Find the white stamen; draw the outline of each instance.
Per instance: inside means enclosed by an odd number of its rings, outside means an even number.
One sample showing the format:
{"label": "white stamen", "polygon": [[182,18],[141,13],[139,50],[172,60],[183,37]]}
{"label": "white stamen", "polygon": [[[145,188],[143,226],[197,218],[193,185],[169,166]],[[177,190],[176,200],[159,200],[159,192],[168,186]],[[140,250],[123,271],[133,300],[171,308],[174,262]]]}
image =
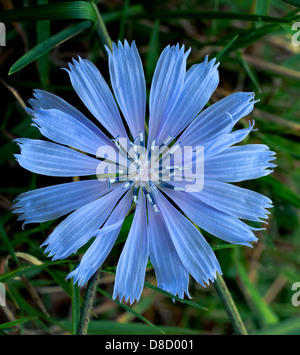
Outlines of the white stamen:
{"label": "white stamen", "polygon": [[151,144],[151,150],[153,151],[155,147],[156,139],[157,138],[154,138]]}
{"label": "white stamen", "polygon": [[170,133],[168,137],[163,143],[163,145],[168,145],[170,141],[174,138]]}
{"label": "white stamen", "polygon": [[155,213],[159,213],[160,212],[155,204],[152,205],[152,206],[154,210]]}
{"label": "white stamen", "polygon": [[186,191],[186,187],[174,187],[174,190],[177,191],[184,191],[185,192]]}
{"label": "white stamen", "polygon": [[177,149],[178,149],[179,145],[180,144],[176,144],[170,148],[169,153],[170,155],[174,154]]}

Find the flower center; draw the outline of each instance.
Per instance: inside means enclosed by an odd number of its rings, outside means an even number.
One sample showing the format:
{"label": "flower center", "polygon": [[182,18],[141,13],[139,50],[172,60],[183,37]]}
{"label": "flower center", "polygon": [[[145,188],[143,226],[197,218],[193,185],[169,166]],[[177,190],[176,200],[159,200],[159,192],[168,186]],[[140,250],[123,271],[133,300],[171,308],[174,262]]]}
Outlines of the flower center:
{"label": "flower center", "polygon": [[[121,139],[117,138],[113,141],[118,149],[122,160],[122,164],[120,163],[119,177],[108,179],[109,183],[110,184],[117,181],[126,181],[123,188],[133,187],[133,201],[138,204],[138,192],[139,190],[143,191],[148,201],[152,206],[156,213],[159,211],[155,203],[155,194],[157,191],[157,187],[162,187],[177,190],[185,191],[185,187],[176,187],[165,181],[170,181],[170,177],[174,176],[179,172],[186,168],[175,165],[168,165],[164,158],[172,156],[179,146],[179,144],[175,144],[172,148],[168,149],[168,145],[173,138],[171,134],[158,148],[155,144],[155,138],[148,150],[145,146],[143,132],[139,132],[139,134],[133,142],[129,142],[130,146],[127,147],[128,139]],[[121,170],[125,166],[126,170]]]}

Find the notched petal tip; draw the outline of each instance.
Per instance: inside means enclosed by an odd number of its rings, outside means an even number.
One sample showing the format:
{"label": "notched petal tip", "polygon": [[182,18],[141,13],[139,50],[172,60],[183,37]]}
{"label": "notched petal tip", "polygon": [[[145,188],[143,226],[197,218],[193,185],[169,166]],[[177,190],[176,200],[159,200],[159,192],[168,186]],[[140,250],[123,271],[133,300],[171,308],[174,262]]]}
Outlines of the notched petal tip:
{"label": "notched petal tip", "polygon": [[26,107],[25,106],[25,111],[28,115],[33,116],[34,114],[34,110],[32,108]]}
{"label": "notched petal tip", "polygon": [[184,54],[185,58],[186,61],[191,51],[191,47],[188,49],[187,50]]}
{"label": "notched petal tip", "polygon": [[117,300],[121,303],[126,303],[132,306],[134,302],[138,302],[140,298],[140,296],[137,297],[132,295],[126,295],[125,293],[115,292],[114,291],[112,298],[113,300]]}
{"label": "notched petal tip", "polygon": [[108,46],[106,45],[104,45],[104,47],[109,57],[110,58],[112,54],[112,52]]}
{"label": "notched petal tip", "polygon": [[13,154],[13,155],[15,158],[18,163],[21,158],[21,154]]}
{"label": "notched petal tip", "polygon": [[[72,278],[72,277],[76,275],[75,270],[71,272],[65,277],[65,280],[68,280]],[[73,283],[75,286],[76,281],[74,279]]]}
{"label": "notched petal tip", "polygon": [[17,138],[11,141],[19,145],[20,146],[25,143],[25,138]]}

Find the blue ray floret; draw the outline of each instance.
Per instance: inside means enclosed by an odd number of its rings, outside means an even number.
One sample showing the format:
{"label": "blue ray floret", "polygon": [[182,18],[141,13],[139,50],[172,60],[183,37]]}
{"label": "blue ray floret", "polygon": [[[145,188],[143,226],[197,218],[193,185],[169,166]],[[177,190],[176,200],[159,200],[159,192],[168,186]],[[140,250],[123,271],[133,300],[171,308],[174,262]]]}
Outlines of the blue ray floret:
{"label": "blue ray floret", "polygon": [[[231,184],[264,176],[273,172],[275,155],[265,144],[239,145],[254,128],[254,121],[247,128],[233,129],[239,120],[252,112],[255,102],[254,93],[236,92],[203,109],[219,84],[218,63],[206,57],[203,62],[186,69],[187,59],[190,51],[178,45],[165,47],[159,59],[151,83],[149,102],[149,129],[146,129],[146,84],[141,59],[134,41],[131,45],[126,41],[114,44],[111,52],[107,47],[112,92],[95,65],[86,59],[73,60],[66,69],[76,93],[94,117],[96,124],[63,99],[42,90],[36,90],[27,110],[32,117],[33,125],[49,140],[15,139],[21,151],[15,156],[20,165],[31,172],[55,177],[92,176],[83,180],[46,187],[23,193],[16,198],[14,211],[24,223],[44,222],[67,215],[57,226],[42,245],[53,260],[68,258],[91,239],[95,238],[78,265],[67,277],[83,286],[105,261],[113,247],[128,213],[134,213],[133,221],[117,265],[113,297],[132,303],[140,298],[143,288],[147,263],[149,258],[154,267],[159,287],[180,297],[188,296],[189,274],[200,284],[204,286],[215,280],[221,268],[213,250],[195,225],[226,242],[250,246],[257,240],[254,231],[245,221],[265,222],[272,204],[270,199],[258,193]],[[201,165],[201,188],[188,189],[198,179],[192,168],[193,163]],[[178,159],[178,152],[184,152],[191,147],[191,158]],[[110,174],[115,167],[116,174]]]}

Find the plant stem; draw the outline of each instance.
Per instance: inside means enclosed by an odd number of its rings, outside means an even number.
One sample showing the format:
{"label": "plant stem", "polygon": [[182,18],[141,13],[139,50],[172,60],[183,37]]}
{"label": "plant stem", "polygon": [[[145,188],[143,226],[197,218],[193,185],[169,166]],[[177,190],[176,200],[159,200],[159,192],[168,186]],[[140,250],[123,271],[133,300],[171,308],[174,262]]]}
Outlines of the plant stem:
{"label": "plant stem", "polygon": [[233,327],[236,334],[239,335],[247,335],[247,331],[245,327],[238,311],[229,291],[224,280],[222,276],[218,274],[217,278],[215,282],[215,287],[219,297],[224,306],[230,321]]}
{"label": "plant stem", "polygon": [[[100,42],[104,48],[105,44],[111,51],[112,49],[112,42],[109,34],[107,30],[104,22],[97,6],[94,2],[93,4],[97,17],[96,31],[98,35]],[[106,55],[106,50],[104,50],[104,51]]]}
{"label": "plant stem", "polygon": [[86,335],[87,333],[90,316],[92,309],[94,298],[95,293],[100,273],[100,268],[90,279],[88,283],[84,298],[83,304],[82,306],[80,318],[78,326],[77,335]]}

